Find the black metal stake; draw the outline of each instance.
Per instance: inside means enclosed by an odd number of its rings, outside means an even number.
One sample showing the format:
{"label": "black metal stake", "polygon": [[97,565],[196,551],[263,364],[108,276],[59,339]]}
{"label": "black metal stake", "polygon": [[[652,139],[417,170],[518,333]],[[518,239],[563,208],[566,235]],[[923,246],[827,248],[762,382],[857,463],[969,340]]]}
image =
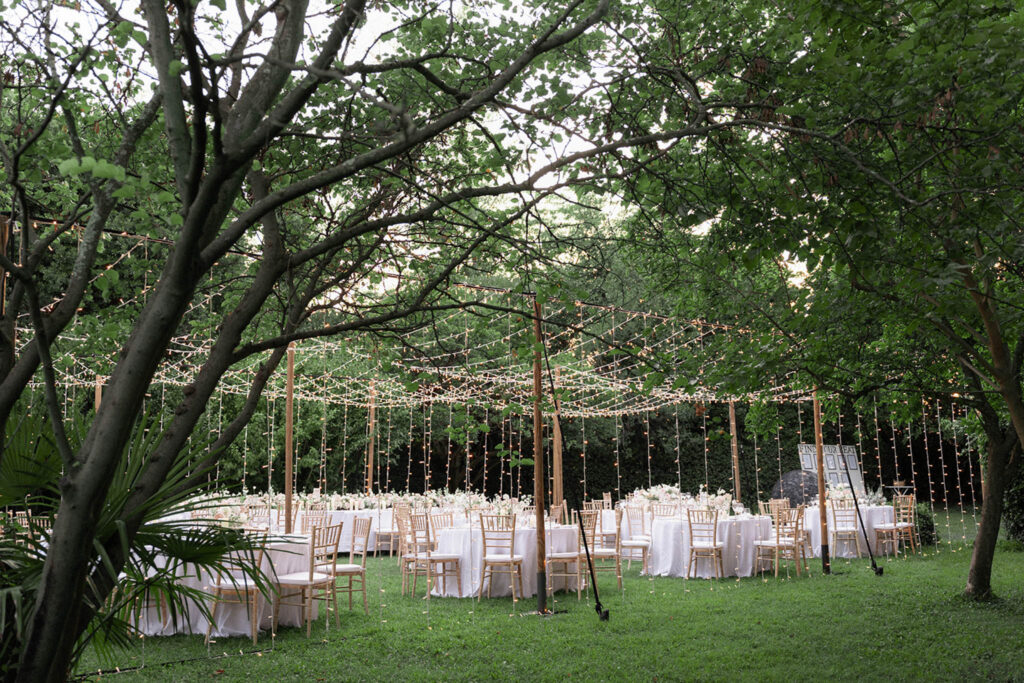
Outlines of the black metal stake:
{"label": "black metal stake", "polygon": [[879,576],[883,576],[883,568],[877,565],[873,554],[866,527],[862,518],[856,493],[853,486],[852,479],[845,455],[841,451],[839,455],[843,462],[846,475],[853,499],[858,520],[860,527],[864,534],[867,548],[874,573]]}
{"label": "black metal stake", "polygon": [[588,546],[584,528],[582,522],[582,516],[578,514],[578,521],[586,555],[589,571],[591,578],[595,596],[595,608],[601,621],[609,621],[609,611],[603,608],[599,598],[598,589],[594,570]]}

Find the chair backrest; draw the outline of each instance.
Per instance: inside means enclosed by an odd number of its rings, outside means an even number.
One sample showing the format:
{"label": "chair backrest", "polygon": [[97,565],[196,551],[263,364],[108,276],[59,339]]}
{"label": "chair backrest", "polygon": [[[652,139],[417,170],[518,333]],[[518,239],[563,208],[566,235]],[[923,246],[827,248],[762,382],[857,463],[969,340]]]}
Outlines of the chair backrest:
{"label": "chair backrest", "polygon": [[253,548],[230,551],[221,558],[221,564],[225,570],[216,572],[215,581],[215,586],[229,585],[240,586],[238,580],[247,568],[254,567],[261,569],[264,555],[267,537],[266,533],[253,535],[257,540]]}
{"label": "chair backrest", "polygon": [[583,510],[598,510],[603,509],[603,501],[597,500],[592,500],[590,501],[583,501]]}
{"label": "chair backrest", "polygon": [[611,492],[604,492],[602,500],[603,505],[603,509],[613,509],[613,501]]}
{"label": "chair backrest", "polygon": [[802,541],[804,521],[804,506],[800,506],[795,508],[789,507],[779,508],[773,518],[776,530],[776,535],[780,542],[788,542],[793,543]]}
{"label": "chair backrest", "polygon": [[771,509],[768,502],[759,500],[758,505],[759,515],[771,515]]}
{"label": "chair backrest", "polygon": [[679,513],[679,508],[676,504],[670,503],[653,503],[651,509],[653,517],[658,518],[669,518],[676,517]]}
{"label": "chair backrest", "polygon": [[769,509],[772,515],[774,516],[777,510],[781,509],[790,508],[790,502],[788,498],[778,498],[776,499],[771,499],[769,502]]}
{"label": "chair backrest", "polygon": [[714,545],[717,541],[717,532],[718,510],[688,508],[687,513],[691,545]]}
{"label": "chair backrest", "polygon": [[408,551],[419,554],[424,553],[429,554],[433,547],[432,539],[433,537],[430,526],[430,515],[425,512],[412,512],[408,515],[407,522],[406,547]]}
{"label": "chair backrest", "polygon": [[446,511],[431,514],[431,526],[433,531],[444,529],[448,529],[454,527],[454,513]]}
{"label": "chair backrest", "polygon": [[548,516],[554,523],[563,524],[568,522],[569,517],[567,503],[563,500],[560,504],[550,506]]}
{"label": "chair backrest", "polygon": [[843,499],[832,499],[829,501],[833,512],[833,521],[836,528],[847,529],[856,528],[857,524],[855,503],[852,498],[845,498]]}
{"label": "chair backrest", "polygon": [[[283,529],[285,526],[285,511],[283,507],[275,510],[275,518],[278,529]],[[291,527],[294,531],[296,525],[295,524],[298,514],[299,505],[295,505],[292,509]]]}
{"label": "chair backrest", "polygon": [[[585,534],[587,546],[591,551],[595,549],[597,527],[601,511],[597,510],[581,510],[578,514],[578,519],[582,524],[582,532],[579,530],[581,525],[577,522],[577,536],[579,537],[581,533]],[[578,538],[578,550],[583,551],[583,542],[581,538]]]}
{"label": "chair backrest", "polygon": [[483,553],[485,557],[489,555],[514,555],[516,520],[515,515],[488,514],[479,513],[483,543]]}
{"label": "chair backrest", "polygon": [[313,528],[326,526],[328,515],[326,510],[319,512],[311,512],[307,511],[302,518],[301,529],[301,533],[306,534],[311,533]]}
{"label": "chair backrest", "polygon": [[335,525],[315,527],[311,532],[310,541],[310,570],[309,577],[311,581],[315,573],[333,575],[337,557],[337,550],[342,532],[343,522]]}
{"label": "chair backrest", "polygon": [[352,542],[350,547],[349,564],[356,564],[356,557],[360,557],[359,564],[365,567],[369,536],[371,528],[371,519],[367,517],[357,517],[353,523],[353,531]]}
{"label": "chair backrest", "polygon": [[913,524],[914,520],[916,503],[916,498],[914,493],[897,495],[894,502],[894,514],[896,523],[906,523]]}
{"label": "chair backrest", "polygon": [[623,514],[622,508],[614,510],[614,526],[609,524],[607,529],[605,528],[603,510],[598,511],[597,522],[597,531],[595,543],[599,548],[607,550],[613,548],[619,553],[621,552],[621,543],[622,539],[621,526]]}
{"label": "chair backrest", "polygon": [[642,508],[638,506],[627,506],[626,509],[627,520],[630,536],[643,535],[647,535],[647,518],[646,511]]}

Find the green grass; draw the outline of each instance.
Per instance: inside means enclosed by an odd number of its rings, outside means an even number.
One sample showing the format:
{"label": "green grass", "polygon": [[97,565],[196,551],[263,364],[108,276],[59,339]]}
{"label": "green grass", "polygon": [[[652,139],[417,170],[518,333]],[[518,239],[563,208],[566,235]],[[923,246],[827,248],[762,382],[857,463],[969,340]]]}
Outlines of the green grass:
{"label": "green grass", "polygon": [[[811,562],[812,576],[710,581],[640,577],[635,563],[619,592],[609,575],[599,577],[602,601],[612,614],[609,622],[598,621],[593,600],[558,594],[553,607],[567,612],[543,619],[527,613],[537,608],[535,597],[514,604],[510,599],[424,599],[401,596],[395,562],[384,558],[370,560],[371,615],[343,610],[340,627],[326,630],[323,617],[314,627],[313,637],[307,640],[304,629],[283,629],[274,642],[264,632],[256,655],[247,638],[222,639],[207,648],[199,635],[145,639],[136,650],[122,655],[117,666],[144,668],[115,676],[118,681],[215,679],[259,682],[285,680],[591,680],[805,680],[826,678],[880,680],[1024,680],[1024,583],[1024,553],[1000,551],[995,558],[993,584],[999,599],[982,605],[959,598],[966,578],[969,550],[963,546],[944,545],[908,559],[883,559],[884,577],[874,576],[867,560],[836,561],[833,576],[822,576],[820,560]],[[83,672],[112,665],[93,660],[81,663]]]}

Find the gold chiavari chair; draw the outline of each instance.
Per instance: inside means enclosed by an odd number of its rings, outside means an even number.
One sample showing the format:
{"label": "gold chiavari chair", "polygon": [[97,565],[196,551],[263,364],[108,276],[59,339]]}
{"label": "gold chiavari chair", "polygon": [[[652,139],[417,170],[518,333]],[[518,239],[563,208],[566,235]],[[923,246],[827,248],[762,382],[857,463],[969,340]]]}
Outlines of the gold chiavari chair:
{"label": "gold chiavari chair", "polygon": [[717,536],[718,528],[718,511],[688,508],[687,512],[690,537],[690,550],[687,571],[687,579],[695,573],[698,559],[711,559],[716,577],[722,578],[724,574],[723,567],[723,551],[724,543],[718,540]]}
{"label": "gold chiavari chair", "polygon": [[771,538],[755,541],[756,552],[755,567],[759,569],[763,562],[770,562],[777,578],[781,562],[785,560],[793,560],[796,566],[797,577],[801,571],[801,561],[806,565],[806,545],[804,537],[804,506],[794,508],[779,508],[774,518],[775,532]]}
{"label": "gold chiavari chair", "polygon": [[261,592],[250,576],[244,573],[243,566],[248,563],[255,567],[261,567],[265,549],[266,535],[260,537],[260,541],[256,550],[235,551],[222,558],[223,571],[218,571],[214,577],[214,583],[206,588],[213,602],[205,638],[205,642],[209,644],[213,627],[216,622],[217,608],[219,604],[232,603],[248,605],[252,641],[254,645],[257,643],[260,619],[259,600]]}
{"label": "gold chiavari chair", "polygon": [[[622,554],[627,561],[627,568],[631,568],[632,559],[640,559],[642,564],[641,573],[646,573],[648,569],[648,557],[652,539],[647,530],[646,513],[640,506],[626,506],[625,513],[629,538],[619,541]],[[640,558],[636,557],[639,552]]]}
{"label": "gold chiavari chair", "polygon": [[494,515],[480,514],[481,531],[483,542],[483,557],[478,601],[482,598],[484,582],[488,584],[488,597],[490,597],[494,574],[509,574],[513,600],[517,599],[515,580],[519,581],[519,597],[523,596],[522,570],[523,556],[515,553],[516,520],[515,515]]}
{"label": "gold chiavari chair", "polygon": [[371,524],[371,518],[357,517],[353,524],[353,534],[348,563],[338,563],[335,567],[335,573],[338,579],[347,579],[347,583],[337,587],[338,593],[347,593],[349,610],[352,610],[353,592],[363,592],[364,611],[368,616],[368,609],[366,587],[366,560]]}
{"label": "gold chiavari chair", "polygon": [[[622,590],[622,575],[621,568],[622,550],[621,527],[622,509],[615,511],[615,534],[604,531],[588,537],[595,572],[615,572],[618,588]],[[599,522],[602,511],[597,509],[594,514]],[[595,524],[595,531],[599,525],[599,524]]]}
{"label": "gold chiavari chair", "polygon": [[858,558],[862,556],[859,547],[859,537],[860,533],[857,520],[855,505],[853,499],[833,499],[829,500],[832,510],[832,523],[829,528],[832,548],[837,551],[839,541],[852,542]]}
{"label": "gold chiavari chair", "polygon": [[[337,552],[343,524],[314,528],[310,536],[309,559],[308,571],[292,573],[277,577],[278,595],[274,601],[273,618],[274,630],[276,634],[280,605],[294,605],[302,607],[307,628],[307,638],[311,634],[312,614],[312,607],[314,600],[327,600],[330,609],[334,610],[336,626],[338,622],[335,567],[337,563]],[[297,598],[299,602],[287,602],[288,598]]]}
{"label": "gold chiavari chair", "polygon": [[399,526],[403,541],[403,553],[401,558],[402,574],[402,596],[408,586],[408,577],[412,576],[412,595],[415,595],[419,576],[425,576],[427,585],[426,596],[428,600],[439,576],[442,581],[442,590],[446,591],[448,577],[453,576],[457,579],[458,593],[462,595],[461,572],[461,557],[456,554],[440,553],[434,552],[429,514],[423,513],[412,513],[399,517]]}
{"label": "gold chiavari chair", "polygon": [[900,543],[910,543],[911,551],[917,553],[915,512],[916,504],[916,498],[914,493],[897,495],[894,501],[894,522],[875,525],[875,548],[880,548],[882,543],[893,543],[894,551],[898,556]]}
{"label": "gold chiavari chair", "polygon": [[555,579],[560,578],[566,579],[566,590],[569,590],[568,578],[576,581],[576,589],[578,601],[581,597],[581,592],[584,582],[582,574],[582,563],[586,561],[577,522],[576,524],[577,514],[574,510],[572,514],[577,529],[575,549],[558,552],[551,551],[549,546],[547,550],[546,563],[546,573],[547,589],[550,594],[554,592]]}

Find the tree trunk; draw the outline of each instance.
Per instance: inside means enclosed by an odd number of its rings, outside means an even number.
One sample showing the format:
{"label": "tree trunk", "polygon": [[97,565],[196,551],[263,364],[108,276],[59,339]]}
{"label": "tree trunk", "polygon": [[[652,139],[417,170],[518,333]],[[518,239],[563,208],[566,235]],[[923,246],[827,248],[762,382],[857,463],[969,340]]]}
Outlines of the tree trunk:
{"label": "tree trunk", "polygon": [[990,435],[986,449],[988,476],[984,479],[983,491],[982,514],[973,548],[967,583],[964,592],[964,596],[977,600],[985,600],[992,597],[991,578],[993,559],[1000,526],[1007,478],[1009,474],[1007,470],[1010,454],[1015,446],[1015,439],[997,439]]}

